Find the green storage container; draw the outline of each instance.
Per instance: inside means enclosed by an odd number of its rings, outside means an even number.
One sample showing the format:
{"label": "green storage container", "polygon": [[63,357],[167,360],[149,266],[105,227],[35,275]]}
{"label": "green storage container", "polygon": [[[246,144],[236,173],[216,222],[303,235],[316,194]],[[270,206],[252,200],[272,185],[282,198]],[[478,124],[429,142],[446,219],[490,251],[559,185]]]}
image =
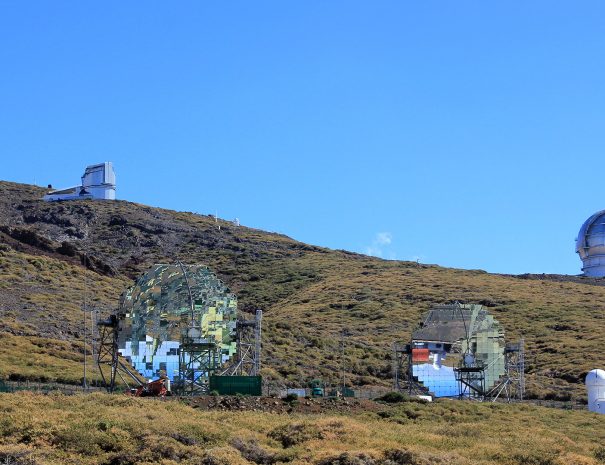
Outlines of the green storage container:
{"label": "green storage container", "polygon": [[4,381],[0,381],[0,393],[3,393],[14,392],[14,389],[4,383]]}
{"label": "green storage container", "polygon": [[243,395],[258,396],[262,395],[262,376],[210,376],[209,381],[209,388],[210,392],[215,391],[220,395],[234,395],[239,394]]}

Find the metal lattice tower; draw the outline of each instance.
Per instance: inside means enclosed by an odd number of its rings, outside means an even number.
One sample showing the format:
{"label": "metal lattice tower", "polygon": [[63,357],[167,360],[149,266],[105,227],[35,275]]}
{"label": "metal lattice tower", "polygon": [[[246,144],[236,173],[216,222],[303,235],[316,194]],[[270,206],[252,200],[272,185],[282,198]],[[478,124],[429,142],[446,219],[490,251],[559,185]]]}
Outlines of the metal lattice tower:
{"label": "metal lattice tower", "polygon": [[429,393],[428,389],[424,386],[414,377],[412,369],[413,365],[412,360],[412,352],[410,344],[396,343],[393,344],[393,367],[392,369],[394,378],[393,387],[394,391],[403,392],[407,391],[408,395],[426,395]]}
{"label": "metal lattice tower", "polygon": [[394,391],[404,391],[404,384],[407,380],[407,363],[404,364],[404,358],[407,358],[406,346],[396,342],[392,345],[392,362],[393,384]]}
{"label": "metal lattice tower", "polygon": [[190,326],[187,331],[187,334],[182,338],[179,353],[179,378],[178,391],[184,395],[192,395],[207,394],[209,390],[209,377],[215,373],[221,365],[221,347],[215,342],[201,337],[201,330],[195,326]]}
{"label": "metal lattice tower", "polygon": [[492,401],[496,401],[501,397],[505,398],[507,402],[518,401],[523,400],[525,392],[525,364],[524,341],[522,337],[517,344],[508,344],[505,348],[505,373],[501,380],[501,382],[488,393]]}
{"label": "metal lattice tower", "polygon": [[475,363],[467,363],[463,360],[460,366],[454,369],[455,375],[459,385],[459,398],[467,398],[477,400],[483,400],[486,394],[485,389],[485,371],[486,367],[484,365]]}
{"label": "metal lattice tower", "polygon": [[259,376],[261,367],[261,347],[262,325],[262,309],[257,309],[254,320],[248,320],[242,319],[238,320],[236,326],[237,348],[235,363],[222,373],[222,375],[255,376]]}
{"label": "metal lattice tower", "polygon": [[[116,377],[118,376],[127,388],[131,389],[128,380],[138,386],[144,384],[136,371],[120,360],[118,349],[118,336],[120,328],[120,322],[125,317],[122,313],[112,314],[107,320],[97,322],[97,327],[99,330],[99,340],[96,360],[103,383],[108,392],[114,392],[116,385]],[[102,367],[109,367],[110,372],[107,377]]]}

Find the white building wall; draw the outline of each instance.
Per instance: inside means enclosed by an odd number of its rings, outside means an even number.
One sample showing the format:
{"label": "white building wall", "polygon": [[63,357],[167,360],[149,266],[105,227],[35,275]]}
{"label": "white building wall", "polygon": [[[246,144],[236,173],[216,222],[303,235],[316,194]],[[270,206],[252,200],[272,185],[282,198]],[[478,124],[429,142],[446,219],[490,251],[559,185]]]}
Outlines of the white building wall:
{"label": "white building wall", "polygon": [[100,164],[88,166],[82,178],[82,186],[91,194],[94,199],[115,200],[116,180],[115,173],[111,162],[105,162]]}

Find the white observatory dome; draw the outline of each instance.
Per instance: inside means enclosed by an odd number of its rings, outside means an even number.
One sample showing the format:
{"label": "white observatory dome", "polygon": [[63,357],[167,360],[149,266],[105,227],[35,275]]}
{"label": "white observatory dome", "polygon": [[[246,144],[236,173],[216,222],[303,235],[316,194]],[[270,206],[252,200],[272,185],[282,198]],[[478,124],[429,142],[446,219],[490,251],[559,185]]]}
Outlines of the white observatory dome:
{"label": "white observatory dome", "polygon": [[576,251],[579,255],[583,263],[582,270],[585,276],[596,277],[601,277],[605,276],[605,210],[596,213],[586,220],[580,229],[576,242]]}
{"label": "white observatory dome", "polygon": [[585,383],[587,387],[598,386],[605,386],[605,370],[599,369],[594,369],[589,372],[586,377]]}
{"label": "white observatory dome", "polygon": [[600,369],[594,369],[587,374],[585,382],[588,396],[588,410],[598,413],[605,413],[605,371]]}

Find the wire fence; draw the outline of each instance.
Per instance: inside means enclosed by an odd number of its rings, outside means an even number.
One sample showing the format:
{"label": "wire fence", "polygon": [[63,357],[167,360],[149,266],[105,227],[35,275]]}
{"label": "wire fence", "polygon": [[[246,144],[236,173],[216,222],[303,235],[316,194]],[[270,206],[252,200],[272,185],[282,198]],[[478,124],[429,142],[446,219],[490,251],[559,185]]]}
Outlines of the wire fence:
{"label": "wire fence", "polygon": [[57,383],[47,383],[27,381],[0,381],[0,393],[11,393],[23,391],[27,391],[47,394],[53,392],[61,392],[62,394],[71,395],[79,393],[86,393],[102,391],[105,390],[99,387],[90,386],[85,389],[81,386],[77,385],[72,385]]}
{"label": "wire fence", "polygon": [[276,395],[283,398],[290,394],[294,394],[299,397],[344,397],[370,400],[375,399],[384,395],[393,390],[388,388],[362,389],[354,389],[346,388],[343,395],[342,388],[334,388],[322,389],[319,395],[311,388],[291,388],[287,389],[281,389],[275,390],[269,395]]}
{"label": "wire fence", "polygon": [[[104,388],[96,386],[90,386],[85,389],[79,385],[72,385],[57,383],[47,383],[28,381],[4,381],[0,380],[0,393],[12,393],[26,391],[37,393],[47,394],[55,392],[59,392],[65,395],[72,395],[84,393],[101,392],[105,392]],[[574,400],[566,401],[535,399],[525,399],[522,403],[566,410],[587,410],[586,402],[582,400]],[[391,390],[387,388],[376,388],[374,389],[347,389],[344,397],[349,397],[361,399],[374,399],[383,395]],[[305,397],[313,397],[313,389],[305,388],[297,389],[276,389],[270,393],[265,393],[265,395],[285,397],[288,393],[296,393],[299,397],[303,397],[303,391]],[[325,389],[322,397],[331,397],[340,396],[336,389]]]}

